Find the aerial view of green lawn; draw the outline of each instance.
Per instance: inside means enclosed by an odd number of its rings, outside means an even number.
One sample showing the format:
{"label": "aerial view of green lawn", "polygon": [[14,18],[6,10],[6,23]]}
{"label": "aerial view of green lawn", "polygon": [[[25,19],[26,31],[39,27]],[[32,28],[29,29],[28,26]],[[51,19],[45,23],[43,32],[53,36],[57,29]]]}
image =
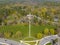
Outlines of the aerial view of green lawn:
{"label": "aerial view of green lawn", "polygon": [[[0,0],[0,44],[3,45],[60,45],[60,0]],[[57,42],[56,40],[57,38]]]}
{"label": "aerial view of green lawn", "polygon": [[[21,24],[17,25],[13,25],[3,26],[0,27],[0,32],[4,33],[5,31],[6,35],[11,35],[6,37],[9,38],[12,38],[17,32],[19,33],[15,36],[18,38],[16,38],[19,42],[19,39],[24,39],[22,38],[28,37],[28,33],[29,29],[28,31],[29,27],[26,23],[26,25]],[[39,33],[42,33],[43,35],[45,28],[52,29],[56,28],[55,27],[50,25],[31,25],[31,36],[35,37],[36,39],[37,37],[36,38],[37,34]],[[19,37],[16,36],[19,34]],[[12,35],[10,34],[8,33],[12,33]],[[10,36],[11,36],[12,37],[10,37]],[[20,36],[21,36],[21,37],[20,38]],[[15,37],[14,36],[14,38],[15,38]]]}

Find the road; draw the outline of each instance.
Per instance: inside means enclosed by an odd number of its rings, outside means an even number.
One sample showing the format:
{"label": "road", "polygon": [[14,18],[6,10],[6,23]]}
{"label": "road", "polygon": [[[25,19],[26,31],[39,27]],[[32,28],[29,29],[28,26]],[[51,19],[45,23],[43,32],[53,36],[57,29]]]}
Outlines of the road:
{"label": "road", "polygon": [[6,39],[2,38],[0,38],[0,43],[6,43],[8,45],[25,45],[25,44],[18,42],[11,40]]}
{"label": "road", "polygon": [[51,35],[53,36],[48,36],[43,38],[39,41],[39,45],[45,45],[50,42],[51,42],[52,39],[55,39],[59,37],[56,35]]}
{"label": "road", "polygon": [[[55,39],[59,37],[56,35],[52,35],[50,36],[45,37],[40,40],[39,39],[39,44],[37,45],[45,45],[50,42],[51,42],[52,39]],[[8,45],[27,45],[16,41],[6,39],[2,38],[0,38],[0,43],[6,43]]]}

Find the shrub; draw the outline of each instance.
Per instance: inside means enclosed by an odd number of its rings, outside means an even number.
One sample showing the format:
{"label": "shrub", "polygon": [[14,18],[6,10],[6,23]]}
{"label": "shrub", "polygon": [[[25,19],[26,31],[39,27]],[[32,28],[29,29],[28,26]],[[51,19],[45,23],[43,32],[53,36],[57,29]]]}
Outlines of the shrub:
{"label": "shrub", "polygon": [[42,33],[38,33],[37,36],[38,39],[40,39],[44,36],[43,35]]}
{"label": "shrub", "polygon": [[10,38],[11,37],[11,33],[9,32],[4,32],[4,37],[6,38]]}
{"label": "shrub", "polygon": [[2,32],[0,32],[0,38],[3,38],[4,37],[4,33]]}
{"label": "shrub", "polygon": [[13,34],[13,37],[18,38],[22,37],[22,33],[19,31],[18,30],[15,34],[14,36]]}
{"label": "shrub", "polygon": [[45,28],[44,33],[46,35],[50,34],[49,33],[49,29],[47,28]]}
{"label": "shrub", "polygon": [[55,30],[54,29],[50,29],[50,32],[53,36],[55,34]]}

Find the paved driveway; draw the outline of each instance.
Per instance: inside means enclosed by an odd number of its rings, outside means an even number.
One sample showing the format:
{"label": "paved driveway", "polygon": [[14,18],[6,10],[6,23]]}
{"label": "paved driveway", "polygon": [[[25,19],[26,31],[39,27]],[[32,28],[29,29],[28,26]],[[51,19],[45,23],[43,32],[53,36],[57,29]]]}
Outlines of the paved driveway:
{"label": "paved driveway", "polygon": [[55,39],[59,37],[56,35],[51,35],[53,36],[48,36],[43,38],[39,41],[39,45],[45,45],[50,42],[51,42],[52,39]]}
{"label": "paved driveway", "polygon": [[[0,43],[5,43],[8,45],[25,45],[25,44],[18,42],[11,40],[6,39],[2,38],[0,38]],[[0,44],[0,45],[1,45],[2,44]]]}

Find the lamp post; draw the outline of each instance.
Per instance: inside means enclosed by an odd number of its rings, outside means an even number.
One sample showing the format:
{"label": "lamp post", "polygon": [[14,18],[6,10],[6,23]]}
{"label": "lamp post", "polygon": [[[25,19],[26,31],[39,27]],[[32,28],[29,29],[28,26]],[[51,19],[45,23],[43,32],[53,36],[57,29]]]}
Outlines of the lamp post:
{"label": "lamp post", "polygon": [[30,14],[28,15],[27,15],[29,22],[29,31],[28,34],[29,32],[29,37],[31,37],[31,21],[33,17],[34,16]]}

